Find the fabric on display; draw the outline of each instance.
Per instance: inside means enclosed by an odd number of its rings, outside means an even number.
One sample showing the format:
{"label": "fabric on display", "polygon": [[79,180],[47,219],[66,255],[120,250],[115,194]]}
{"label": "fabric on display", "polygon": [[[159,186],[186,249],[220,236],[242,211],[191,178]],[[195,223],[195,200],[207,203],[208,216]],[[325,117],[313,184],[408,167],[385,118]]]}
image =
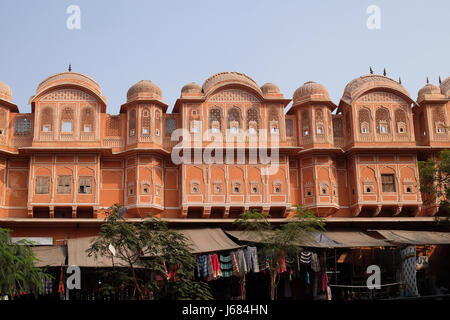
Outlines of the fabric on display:
{"label": "fabric on display", "polygon": [[220,267],[222,274],[223,277],[231,277],[233,274],[232,258],[231,255],[219,255],[219,259]]}
{"label": "fabric on display", "polygon": [[420,295],[418,293],[416,273],[416,246],[408,246],[400,251],[402,260],[402,279],[404,294],[404,296],[412,297]]}
{"label": "fabric on display", "polygon": [[300,257],[300,261],[302,264],[309,265],[311,262],[312,256],[312,252],[306,251],[302,251]]}
{"label": "fabric on display", "polygon": [[258,259],[257,248],[256,247],[248,246],[245,250],[245,254],[246,258],[247,266],[248,271],[252,270],[255,273],[259,272],[259,264]]}
{"label": "fabric on display", "polygon": [[239,266],[236,254],[235,252],[231,252],[232,265],[233,273],[234,276],[238,276],[240,272]]}
{"label": "fabric on display", "polygon": [[311,258],[311,267],[314,272],[320,272],[320,263],[318,255],[316,253],[312,253]]}

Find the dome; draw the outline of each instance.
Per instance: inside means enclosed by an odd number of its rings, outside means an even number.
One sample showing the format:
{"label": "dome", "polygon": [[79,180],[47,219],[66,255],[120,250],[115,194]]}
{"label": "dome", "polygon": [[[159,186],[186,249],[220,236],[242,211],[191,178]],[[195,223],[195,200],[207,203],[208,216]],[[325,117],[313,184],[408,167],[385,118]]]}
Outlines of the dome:
{"label": "dome", "polygon": [[438,87],[432,84],[428,83],[423,88],[419,90],[418,95],[418,97],[423,97],[426,95],[440,95],[441,93],[441,89]]}
{"label": "dome", "polygon": [[440,86],[442,94],[446,95],[446,97],[450,97],[450,77],[447,77],[441,84]]}
{"label": "dome", "polygon": [[380,75],[370,74],[354,79],[348,83],[344,90],[341,100],[348,104],[350,104],[357,98],[367,91],[376,88],[388,88],[402,93],[410,99],[409,93],[405,90],[401,84],[394,80],[385,76]]}
{"label": "dome", "polygon": [[74,72],[64,72],[62,73],[55,74],[47,78],[40,83],[37,88],[36,92],[36,96],[45,90],[50,89],[48,88],[64,85],[77,85],[88,88],[101,97],[101,89],[99,84],[91,78],[83,74]]}
{"label": "dome", "polygon": [[309,81],[305,83],[294,92],[293,99],[293,105],[297,104],[311,100],[324,100],[329,101],[328,90],[322,85],[313,81]]}
{"label": "dome", "polygon": [[228,83],[240,83],[249,86],[253,88],[261,94],[261,90],[255,81],[248,76],[242,73],[236,72],[221,72],[223,73],[218,73],[210,77],[203,83],[202,88],[204,93],[206,94],[214,88],[214,87]]}
{"label": "dome", "polygon": [[130,87],[127,93],[127,103],[132,101],[139,100],[151,100],[153,99],[158,100],[162,100],[162,92],[160,88],[149,80],[142,80]]}
{"label": "dome", "polygon": [[3,82],[1,80],[0,82],[0,99],[8,102],[12,102],[12,92],[9,86]]}
{"label": "dome", "polygon": [[194,96],[202,95],[202,89],[197,83],[193,82],[183,86],[181,90],[181,96],[187,96],[196,95]]}
{"label": "dome", "polygon": [[280,90],[279,87],[272,83],[266,83],[260,88],[262,92],[266,95],[275,94],[280,94]]}

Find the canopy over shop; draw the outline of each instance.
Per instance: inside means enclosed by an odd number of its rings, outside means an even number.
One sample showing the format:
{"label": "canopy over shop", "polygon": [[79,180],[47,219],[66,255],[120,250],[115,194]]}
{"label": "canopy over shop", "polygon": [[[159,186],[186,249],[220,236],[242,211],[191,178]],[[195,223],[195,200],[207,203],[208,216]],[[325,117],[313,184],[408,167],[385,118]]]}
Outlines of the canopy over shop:
{"label": "canopy over shop", "polygon": [[[327,286],[323,285],[325,276],[331,289],[333,298],[342,298],[349,299],[368,298],[369,294],[365,282],[367,278],[366,266],[373,264],[380,265],[383,274],[381,291],[376,291],[378,296],[373,295],[374,291],[370,292],[370,298],[386,298],[405,295],[405,288],[401,291],[400,283],[405,286],[406,277],[405,260],[409,263],[409,271],[415,273],[417,261],[421,260],[420,256],[430,256],[431,247],[450,244],[450,233],[430,231],[382,230],[346,230],[305,233],[300,246],[304,248],[304,255],[292,260],[287,259],[284,280],[304,277],[301,287],[306,294],[294,295],[300,291],[292,286],[288,289],[288,281],[282,281],[279,298],[299,298],[326,299]],[[261,287],[252,291],[251,286],[264,278],[264,261],[259,261],[257,268],[247,268],[245,272],[235,270],[231,267],[233,260],[241,253],[244,259],[252,254],[251,249],[256,251],[262,239],[258,233],[249,231],[223,230],[219,228],[186,228],[176,230],[182,233],[200,265],[203,260],[216,255],[218,267],[222,266],[225,271],[212,277],[203,275],[200,267],[195,272],[199,280],[207,280],[216,291],[224,290],[224,288],[242,285],[242,278],[247,274],[247,291],[249,297],[262,291]],[[72,265],[88,268],[107,268],[113,266],[112,259],[105,257],[89,257],[86,252],[95,237],[67,239],[67,246],[37,246],[33,248],[39,260],[38,267],[57,267]],[[233,298],[245,298],[245,291],[240,288]],[[408,295],[418,295],[414,285],[408,289]],[[410,248],[409,261],[405,258],[405,251]],[[123,266],[115,258],[114,267]],[[231,285],[231,279],[238,279],[237,285]],[[421,283],[420,276],[422,271],[417,271],[418,277],[417,283]],[[217,298],[229,298],[229,296],[218,294]],[[317,260],[313,270],[314,256]],[[415,278],[409,283],[415,283]],[[243,268],[242,261],[239,266]],[[411,259],[411,251],[414,255]]]}

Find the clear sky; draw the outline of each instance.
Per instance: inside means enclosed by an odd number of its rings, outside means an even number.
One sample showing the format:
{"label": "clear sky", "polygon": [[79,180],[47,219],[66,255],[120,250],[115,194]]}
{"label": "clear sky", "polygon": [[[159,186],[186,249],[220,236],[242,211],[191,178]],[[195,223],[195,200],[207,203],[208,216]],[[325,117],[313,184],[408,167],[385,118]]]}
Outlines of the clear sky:
{"label": "clear sky", "polygon": [[[137,1],[67,0],[0,0],[0,79],[12,88],[14,101],[22,112],[30,112],[28,100],[34,93],[39,82],[52,74],[66,71],[70,62],[74,71],[89,75],[101,85],[102,92],[108,99],[108,113],[116,114],[125,101],[128,88],[139,80],[149,79],[162,89],[163,99],[171,110],[184,84],[191,82],[201,84],[212,74],[224,71],[240,71],[252,77],[260,86],[269,81],[278,85],[287,98],[291,98],[295,89],[310,79],[326,86],[333,101],[338,104],[346,84],[356,77],[367,74],[370,66],[380,75],[385,67],[388,75],[396,80],[401,77],[402,83],[415,100],[428,75],[432,83],[437,84],[439,74],[443,80],[450,75],[450,1],[388,0],[303,1],[243,0]],[[81,10],[81,30],[69,30],[65,24],[69,16],[65,11],[69,5],[78,5]],[[365,12],[369,5],[377,5],[381,11],[380,29],[368,29],[366,22],[370,15]]]}

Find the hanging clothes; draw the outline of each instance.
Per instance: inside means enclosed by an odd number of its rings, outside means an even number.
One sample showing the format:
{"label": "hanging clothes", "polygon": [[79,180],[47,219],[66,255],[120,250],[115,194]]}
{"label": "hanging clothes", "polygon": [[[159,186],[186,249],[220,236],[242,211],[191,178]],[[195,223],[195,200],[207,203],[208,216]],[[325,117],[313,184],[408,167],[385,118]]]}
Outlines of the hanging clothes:
{"label": "hanging clothes", "polygon": [[197,257],[197,274],[199,278],[207,278],[209,273],[208,272],[208,257],[205,255],[201,255]]}
{"label": "hanging clothes", "polygon": [[52,294],[53,292],[53,280],[50,278],[46,278],[45,281],[45,293],[48,294]]}
{"label": "hanging clothes", "polygon": [[238,276],[240,273],[240,271],[237,256],[235,252],[231,252],[232,267],[232,271],[234,276]]}
{"label": "hanging clothes", "polygon": [[286,262],[285,256],[284,255],[279,257],[278,267],[277,269],[278,273],[283,273],[287,271]]}
{"label": "hanging clothes", "polygon": [[258,256],[256,247],[248,246],[245,251],[245,255],[247,266],[247,270],[250,271],[254,271],[252,272],[257,273],[260,271],[259,268]]}
{"label": "hanging clothes", "polygon": [[60,271],[60,277],[58,289],[58,293],[60,294],[60,299],[63,299],[65,290],[64,284],[64,280],[63,269],[61,266]]}
{"label": "hanging clothes", "polygon": [[205,280],[209,281],[214,280],[215,280],[215,276],[213,262],[213,254],[208,254],[207,257],[208,270],[208,274]]}
{"label": "hanging clothes", "polygon": [[219,259],[217,254],[213,254],[212,257],[213,269],[214,275],[214,279],[218,279],[217,278],[222,276],[222,272],[221,271]]}
{"label": "hanging clothes", "polygon": [[300,262],[303,264],[308,265],[311,263],[312,256],[312,252],[306,251],[302,251],[301,254],[300,258]]}
{"label": "hanging clothes", "polygon": [[312,253],[311,258],[311,267],[314,272],[320,272],[320,263],[318,255],[316,253]]}
{"label": "hanging clothes", "polygon": [[242,249],[240,249],[236,251],[236,254],[239,271],[241,275],[246,274],[248,271],[245,256],[244,250]]}
{"label": "hanging clothes", "polygon": [[418,296],[417,280],[416,275],[416,246],[408,246],[400,251],[402,261],[402,280],[403,286],[404,296],[411,297]]}
{"label": "hanging clothes", "polygon": [[328,281],[329,283],[328,275],[325,273],[322,274],[322,279],[321,288],[323,292],[326,292],[327,291]]}
{"label": "hanging clothes", "polygon": [[222,274],[223,277],[231,277],[233,274],[232,258],[231,255],[219,255],[219,259],[220,267]]}

